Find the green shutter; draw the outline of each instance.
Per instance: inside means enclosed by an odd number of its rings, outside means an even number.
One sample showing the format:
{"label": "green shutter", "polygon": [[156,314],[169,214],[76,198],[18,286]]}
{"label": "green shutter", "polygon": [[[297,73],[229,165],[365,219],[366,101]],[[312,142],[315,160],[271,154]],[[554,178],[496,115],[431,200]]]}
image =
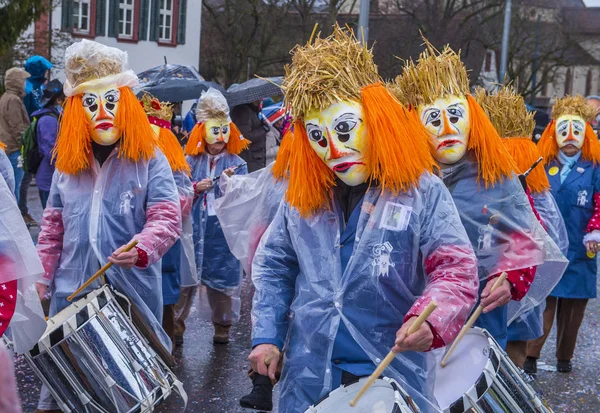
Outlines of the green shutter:
{"label": "green shutter", "polygon": [[151,10],[150,33],[150,41],[158,41],[159,37],[159,21],[160,17],[159,0],[151,0]]}
{"label": "green shutter", "polygon": [[178,24],[177,31],[177,44],[185,44],[186,28],[187,4],[187,0],[179,0]]}
{"label": "green shutter", "polygon": [[148,16],[150,4],[150,0],[141,0],[140,5],[140,11],[139,30],[138,37],[140,41],[147,40],[148,28],[149,21],[148,20]]}
{"label": "green shutter", "polygon": [[118,37],[119,29],[119,0],[109,0],[109,9],[108,32],[108,37]]}
{"label": "green shutter", "polygon": [[62,0],[62,7],[61,30],[68,31],[72,30],[73,26],[73,0]]}
{"label": "green shutter", "polygon": [[95,30],[96,36],[105,36],[106,32],[106,0],[96,0],[96,25]]}

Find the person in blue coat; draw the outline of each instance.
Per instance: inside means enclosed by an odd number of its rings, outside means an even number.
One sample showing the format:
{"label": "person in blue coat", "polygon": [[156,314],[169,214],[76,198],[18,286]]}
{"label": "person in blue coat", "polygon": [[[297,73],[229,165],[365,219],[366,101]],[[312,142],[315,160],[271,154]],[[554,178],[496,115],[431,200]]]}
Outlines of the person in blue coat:
{"label": "person in blue coat", "polygon": [[600,240],[600,143],[590,124],[597,112],[585,100],[582,96],[568,96],[556,101],[552,111],[552,121],[545,130],[539,143],[540,151],[544,157],[546,169],[554,196],[567,228],[569,245],[567,257],[570,263],[565,273],[546,301],[546,307],[544,314],[543,336],[528,343],[528,361],[533,371],[556,317],[557,321],[557,343],[556,348],[557,368],[558,372],[571,372],[578,331],[582,322],[588,300],[596,297],[596,279],[597,265],[595,256]]}
{"label": "person in blue coat", "polygon": [[542,316],[545,306],[545,300],[559,280],[568,264],[568,260],[564,256],[569,246],[564,222],[550,191],[550,184],[542,164],[538,161],[542,158],[538,148],[531,138],[535,125],[533,113],[528,111],[523,99],[512,86],[503,86],[492,94],[487,92],[482,88],[478,88],[475,93],[476,100],[482,107],[498,133],[502,138],[502,143],[516,163],[521,183],[526,190],[534,213],[548,234],[554,244],[549,244],[547,248],[563,254],[562,266],[557,262],[538,266],[534,281],[525,298],[519,302],[510,302],[508,308],[508,339],[506,351],[513,362],[519,367],[524,368],[527,354],[527,341],[542,336]]}
{"label": "person in blue coat", "polygon": [[[480,106],[470,94],[467,71],[459,56],[447,46],[440,53],[427,42],[426,50],[422,52],[417,63],[409,63],[395,81],[399,99],[413,106],[412,116],[418,119],[429,135],[433,155],[438,162],[441,176],[450,192],[460,214],[461,219],[478,259],[481,304],[485,309],[474,325],[486,329],[504,349],[507,341],[508,309],[506,305],[512,300],[521,300],[527,293],[534,279],[536,267],[544,262],[544,231],[534,216],[527,196],[515,173],[516,165],[504,147],[498,134]],[[503,272],[507,273],[507,279],[492,293],[492,287]]]}
{"label": "person in blue coat", "polygon": [[171,104],[167,102],[161,102],[145,92],[140,102],[146,113],[158,145],[168,160],[178,192],[182,216],[182,232],[181,237],[169,250],[162,259],[162,281],[163,313],[162,326],[172,342],[171,352],[174,352],[176,345],[176,305],[180,298],[181,288],[197,285],[195,259],[192,253],[193,249],[191,217],[191,211],[193,199],[193,189],[190,178],[190,169],[179,141],[172,131],[171,122],[173,110]]}
{"label": "person in blue coat", "polygon": [[[277,159],[289,161],[284,167],[289,177],[285,198],[261,239],[252,264],[252,278],[256,290],[253,301],[252,352],[249,357],[253,371],[274,381],[280,362],[280,354],[285,349],[281,375],[279,409],[281,413],[302,412],[341,385],[346,385],[371,374],[390,350],[399,354],[383,374],[401,383],[423,411],[435,411],[438,405],[432,394],[434,357],[428,350],[442,347],[456,336],[475,300],[477,285],[475,256],[449,193],[439,178],[431,174],[434,162],[422,132],[382,84],[369,49],[360,44],[351,32],[336,26],[331,37],[294,49],[292,63],[283,82],[283,89],[294,120],[289,156]],[[438,302],[438,309],[409,337],[406,332],[430,301]],[[329,60],[318,72],[314,70],[313,61]],[[330,81],[346,70],[353,75]]]}
{"label": "person in blue coat", "polygon": [[[43,215],[37,249],[46,273],[36,284],[41,299],[47,290],[51,292],[50,316],[54,316],[70,305],[68,298],[108,261],[114,264],[105,274],[108,283],[132,302],[158,340],[150,342],[158,351],[171,348],[170,340],[161,326],[163,309],[160,260],[181,235],[181,211],[177,190],[168,161],[157,144],[146,116],[131,88],[138,80],[136,74],[126,68],[127,56],[125,52],[95,42],[83,40],[70,46],[65,52],[66,80],[63,90],[67,98],[55,149],[56,165],[47,205]],[[44,385],[38,406],[41,411],[59,408]],[[75,297],[75,302],[101,285],[99,279]],[[127,252],[124,247],[134,240],[139,243]]]}
{"label": "person in blue coat", "polygon": [[196,115],[198,122],[192,131],[185,150],[190,168],[195,197],[192,212],[193,221],[194,245],[197,269],[200,281],[205,286],[209,303],[212,310],[212,319],[215,331],[213,338],[214,344],[225,344],[229,342],[229,334],[231,326],[239,317],[239,299],[242,274],[240,263],[230,251],[215,211],[214,201],[222,196],[218,180],[223,173],[229,176],[236,174],[248,174],[246,163],[237,155],[250,144],[241,134],[229,116],[229,108],[226,100],[222,94],[213,87],[202,94],[198,102]]}

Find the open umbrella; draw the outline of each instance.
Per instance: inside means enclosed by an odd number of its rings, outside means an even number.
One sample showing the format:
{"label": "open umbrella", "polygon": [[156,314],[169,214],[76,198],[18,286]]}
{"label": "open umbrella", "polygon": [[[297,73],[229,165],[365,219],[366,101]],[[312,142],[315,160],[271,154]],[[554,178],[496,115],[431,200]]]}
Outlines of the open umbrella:
{"label": "open umbrella", "polygon": [[137,74],[141,84],[135,90],[139,97],[145,92],[149,93],[160,100],[174,102],[196,99],[200,96],[201,92],[211,87],[226,91],[222,87],[213,82],[207,82],[202,77],[192,66],[169,64],[164,64]]}
{"label": "open umbrella", "polygon": [[283,79],[282,77],[271,77],[269,78],[257,78],[251,79],[241,84],[231,86],[227,91],[227,99],[230,106],[231,107],[260,100],[267,97],[278,96],[282,96],[282,91],[280,87]]}

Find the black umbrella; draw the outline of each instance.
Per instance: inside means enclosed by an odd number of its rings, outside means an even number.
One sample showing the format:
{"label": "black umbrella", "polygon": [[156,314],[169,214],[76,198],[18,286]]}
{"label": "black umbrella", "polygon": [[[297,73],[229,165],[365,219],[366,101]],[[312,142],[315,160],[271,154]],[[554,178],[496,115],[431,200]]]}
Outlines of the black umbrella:
{"label": "black umbrella", "polygon": [[282,94],[281,86],[283,78],[281,77],[272,77],[268,78],[257,78],[251,79],[241,84],[233,85],[227,90],[227,94],[226,96],[230,107],[253,102],[268,97],[281,96]]}
{"label": "black umbrella", "polygon": [[149,93],[158,99],[164,101],[176,102],[195,99],[199,97],[202,91],[206,90],[210,87],[215,87],[223,92],[226,90],[213,82],[207,82],[202,77],[192,66],[167,64],[147,70],[137,75],[140,80],[140,84],[136,89],[137,95],[140,96],[145,92]]}

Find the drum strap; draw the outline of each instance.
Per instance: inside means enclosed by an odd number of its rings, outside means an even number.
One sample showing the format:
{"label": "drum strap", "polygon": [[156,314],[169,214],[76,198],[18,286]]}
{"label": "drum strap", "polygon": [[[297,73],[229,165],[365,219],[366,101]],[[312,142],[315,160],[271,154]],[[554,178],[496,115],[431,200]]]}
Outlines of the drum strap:
{"label": "drum strap", "polygon": [[177,392],[183,401],[184,403],[184,407],[182,411],[182,413],[186,410],[187,406],[188,398],[187,394],[183,387],[183,383],[173,376],[174,380],[173,386],[174,386]]}

